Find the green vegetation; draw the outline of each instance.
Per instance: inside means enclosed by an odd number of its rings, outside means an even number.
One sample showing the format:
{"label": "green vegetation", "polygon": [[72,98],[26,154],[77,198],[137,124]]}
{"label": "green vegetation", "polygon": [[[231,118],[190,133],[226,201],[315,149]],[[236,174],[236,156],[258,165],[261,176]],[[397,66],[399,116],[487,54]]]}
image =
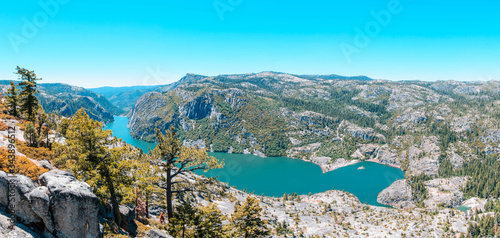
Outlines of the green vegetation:
{"label": "green vegetation", "polygon": [[412,196],[413,200],[418,207],[423,207],[424,205],[424,201],[428,196],[428,192],[425,186],[424,182],[431,179],[431,177],[426,175],[424,173],[414,176],[409,176],[408,179],[408,183],[412,190]]}
{"label": "green vegetation", "polygon": [[[87,89],[97,94],[103,95],[109,102],[118,108],[122,110],[121,114],[126,114],[130,112],[134,106],[135,102],[143,95],[148,92],[153,91],[161,86],[132,86],[128,87],[106,87]],[[119,115],[120,113],[114,113],[115,115]]]}
{"label": "green vegetation", "polygon": [[350,156],[356,151],[357,147],[357,143],[361,142],[362,140],[358,138],[353,137],[348,134],[342,141],[338,140],[330,142],[327,142],[321,146],[317,153],[318,156],[323,156],[332,158],[332,162],[339,158],[350,159]]}
{"label": "green vegetation", "polygon": [[469,237],[477,238],[480,237],[496,237],[500,236],[500,228],[498,228],[498,224],[500,223],[500,214],[496,212],[496,216],[490,216],[486,215],[478,219],[476,217],[476,223],[472,223],[469,227],[467,232]]}
{"label": "green vegetation", "polygon": [[175,133],[174,128],[171,128],[164,134],[157,129],[156,132],[156,137],[158,141],[157,145],[152,153],[154,160],[164,162],[163,165],[165,177],[165,186],[162,187],[165,191],[167,207],[167,214],[169,221],[173,216],[173,207],[172,202],[173,198],[173,194],[177,194],[178,196],[182,196],[186,193],[201,192],[206,192],[211,183],[216,182],[211,178],[204,180],[197,179],[195,183],[189,182],[186,178],[182,179],[176,179],[182,174],[199,170],[209,171],[210,169],[221,168],[225,165],[219,162],[216,158],[207,155],[207,153],[204,149],[192,148],[181,146],[179,139]]}
{"label": "green vegetation", "polygon": [[223,227],[223,219],[225,218],[215,204],[210,204],[206,206],[198,207],[193,207],[190,202],[183,201],[176,209],[166,228],[173,237],[198,237],[202,238],[223,237],[228,237],[225,232],[229,229],[227,225]]}
{"label": "green vegetation", "polygon": [[293,234],[292,230],[288,228],[290,227],[289,226],[284,220],[282,223],[278,222],[278,224],[275,230],[276,234],[279,235],[284,235]]}
{"label": "green vegetation", "polygon": [[[113,115],[120,115],[124,113],[124,111],[114,105],[103,96],[95,93],[83,88],[59,83],[40,83],[36,82],[36,91],[39,92],[35,94],[39,104],[43,106],[46,113],[50,114],[52,113],[67,117],[71,117],[78,110],[83,107],[91,119],[100,121],[104,123],[108,123],[113,121]],[[21,81],[12,81],[17,90],[18,102],[18,112],[20,117],[25,118],[21,113],[22,98],[23,98],[19,89],[22,89]],[[5,99],[8,101],[12,93],[11,81],[4,80],[0,80],[0,86],[6,89]],[[9,106],[8,108],[14,108]]]}
{"label": "green vegetation", "polygon": [[439,158],[439,172],[438,170],[439,177],[446,178],[448,178],[456,175],[456,173],[453,165],[449,159],[443,154],[441,154]]}
{"label": "green vegetation", "polygon": [[[182,91],[192,93],[188,99],[174,91],[166,91],[162,96],[158,93],[148,94],[145,102],[152,101],[162,101],[161,108],[156,108],[154,113],[161,111],[160,119],[152,124],[142,123],[140,117],[132,130],[133,135],[139,131],[147,133],[141,137],[149,141],[154,141],[154,135],[151,128],[157,127],[162,128],[174,126],[182,139],[195,140],[202,139],[207,144],[212,144],[213,151],[226,152],[231,146],[234,153],[242,153],[245,148],[252,152],[259,151],[268,156],[286,156],[287,152],[292,146],[288,133],[293,132],[308,131],[300,145],[305,145],[317,142],[328,143],[333,137],[318,138],[313,131],[323,130],[327,127],[332,129],[337,128],[340,123],[344,119],[363,127],[375,127],[377,120],[371,117],[360,115],[348,107],[353,105],[374,115],[385,121],[389,118],[390,113],[385,110],[388,103],[388,94],[382,94],[383,99],[377,104],[361,99],[352,99],[361,91],[357,90],[343,90],[324,87],[325,93],[329,95],[328,100],[322,98],[318,95],[311,97],[306,97],[298,93],[290,94],[282,88],[272,86],[277,80],[257,77],[250,79],[229,79],[222,76],[216,78],[207,86],[202,84],[188,85],[182,86]],[[221,117],[212,117],[192,118],[179,112],[181,105],[190,105],[197,101],[208,104],[216,108]],[[352,151],[354,144],[360,141],[349,141],[339,156],[327,143],[321,147],[320,155],[328,155],[335,159],[342,157],[348,159],[345,155]],[[282,108],[286,108],[293,113],[313,112],[323,114],[313,115],[314,119],[302,119],[298,125],[290,125],[288,116],[283,113]],[[266,93],[247,92],[247,88],[240,85],[246,83],[250,83],[266,91]],[[240,90],[245,93],[233,97],[226,95],[224,90]],[[186,123],[192,123],[191,119],[197,121],[192,130],[186,130]],[[211,115],[211,111],[206,111],[207,115]]]}
{"label": "green vegetation", "polygon": [[475,196],[483,198],[487,198],[491,197],[498,198],[500,197],[500,160],[498,160],[497,156],[487,156],[486,158],[480,159],[472,159],[471,161],[465,162],[462,169],[457,173],[460,175],[466,175],[471,176],[466,185],[464,191],[467,196]]}
{"label": "green vegetation", "polygon": [[239,236],[247,238],[255,238],[264,236],[269,235],[270,231],[267,228],[267,222],[261,219],[261,214],[262,209],[259,205],[259,201],[255,197],[248,196],[243,204],[235,206],[235,213],[231,216],[232,228],[235,237]]}
{"label": "green vegetation", "polygon": [[115,222],[119,225],[119,209],[120,193],[121,187],[128,187],[131,183],[131,177],[126,174],[131,170],[129,158],[123,159],[134,155],[130,147],[122,147],[110,148],[109,146],[116,143],[116,138],[110,140],[111,131],[102,131],[102,123],[90,119],[83,109],[80,109],[71,119],[65,135],[66,139],[66,145],[56,145],[56,157],[55,163],[64,168],[69,168],[80,179],[87,182],[94,190],[95,193],[104,201],[110,199],[113,206],[113,213],[115,218]]}
{"label": "green vegetation", "polygon": [[[211,203],[206,206],[193,206],[194,201],[183,200],[176,208],[170,221],[166,226],[166,230],[174,237],[208,238],[219,237],[239,237],[254,238],[261,237],[271,234],[267,227],[267,222],[261,219],[261,215],[262,210],[257,199],[248,195],[243,204],[236,205],[235,212],[229,220],[229,223],[223,225],[223,220],[228,220],[217,207],[215,203]],[[290,232],[284,223],[284,227],[280,227],[279,232],[286,234]]]}
{"label": "green vegetation", "polygon": [[20,68],[19,65],[16,69],[17,73],[22,81],[18,84],[21,88],[20,97],[21,95],[21,102],[20,109],[26,116],[27,120],[31,121],[35,121],[35,117],[39,104],[38,99],[36,95],[38,93],[36,80],[37,81],[42,79],[36,77],[35,71],[31,71],[24,68]]}
{"label": "green vegetation", "polygon": [[[108,123],[113,121],[113,115],[119,115],[123,113],[123,111],[112,104],[103,96],[82,88],[58,83],[53,83],[49,84],[38,84],[40,93],[38,95],[40,103],[48,113],[53,113],[68,117],[74,115],[82,106],[91,119],[100,121],[104,123]],[[50,96],[44,96],[46,95],[52,95]]]}
{"label": "green vegetation", "polygon": [[6,105],[8,109],[8,113],[13,116],[15,117],[19,117],[20,113],[19,112],[19,89],[17,89],[15,83],[12,81],[10,81],[10,87],[7,91],[6,99],[7,103]]}
{"label": "green vegetation", "polygon": [[290,194],[284,193],[283,197],[283,201],[300,201],[300,198],[297,193],[292,193]]}

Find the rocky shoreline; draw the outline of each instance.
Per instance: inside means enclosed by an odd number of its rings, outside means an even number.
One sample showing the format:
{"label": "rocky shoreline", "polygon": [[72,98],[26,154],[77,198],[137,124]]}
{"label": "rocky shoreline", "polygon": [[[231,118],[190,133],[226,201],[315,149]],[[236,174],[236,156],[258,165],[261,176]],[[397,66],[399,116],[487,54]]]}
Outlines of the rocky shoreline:
{"label": "rocky shoreline", "polygon": [[[303,161],[312,163],[318,165],[321,169],[323,173],[326,173],[344,167],[356,164],[360,162],[367,161],[389,166],[395,168],[401,169],[401,167],[397,165],[392,164],[384,163],[377,158],[373,158],[365,160],[357,159],[347,160],[343,158],[340,158],[331,163],[331,157],[318,157],[312,156],[309,158],[301,158],[292,153],[289,153],[285,156],[292,159],[298,159]],[[262,152],[257,150],[251,153],[249,149],[244,149],[243,153],[234,153],[232,147],[226,152],[221,153],[240,154],[251,154],[263,158],[269,158]],[[183,144],[188,147],[193,146],[197,146],[201,148],[205,148],[206,143],[202,140],[195,141],[184,141]],[[212,145],[210,145],[210,152],[214,152],[212,148]]]}
{"label": "rocky shoreline", "polygon": [[365,161],[372,162],[380,164],[389,166],[395,168],[401,169],[401,167],[396,165],[391,164],[383,163],[378,159],[369,159]]}
{"label": "rocky shoreline", "polygon": [[314,157],[309,160],[305,159],[300,159],[304,161],[313,163],[321,167],[323,173],[325,173],[333,171],[340,168],[356,164],[362,161],[358,160],[346,160],[342,158],[338,159],[333,163],[330,163],[331,159],[328,157]]}

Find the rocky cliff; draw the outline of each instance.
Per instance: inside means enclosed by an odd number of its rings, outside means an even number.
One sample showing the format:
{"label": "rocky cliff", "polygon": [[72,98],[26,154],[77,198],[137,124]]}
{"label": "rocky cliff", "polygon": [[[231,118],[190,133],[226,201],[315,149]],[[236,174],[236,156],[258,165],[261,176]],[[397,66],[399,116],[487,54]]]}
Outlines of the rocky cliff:
{"label": "rocky cliff", "polygon": [[[154,128],[166,129],[171,126],[176,127],[183,140],[195,141],[200,140],[215,151],[228,151],[231,147],[233,153],[251,153],[269,156],[286,156],[316,162],[323,167],[334,169],[337,160],[342,159],[347,161],[373,159],[386,164],[401,167],[411,174],[424,173],[431,176],[437,175],[441,156],[445,155],[457,168],[475,156],[471,146],[472,141],[480,141],[483,152],[492,154],[500,148],[496,135],[500,105],[500,81],[473,83],[448,81],[442,82],[398,82],[336,76],[307,75],[303,76],[272,72],[263,72],[254,74],[224,75],[212,77],[189,74],[174,84],[159,88],[154,92],[147,93],[137,100],[131,114],[129,125],[133,137],[154,142]],[[354,153],[368,144],[374,148],[370,153]],[[475,137],[466,137],[464,133],[473,132]],[[487,127],[488,131],[480,129]]]}
{"label": "rocky cliff", "polygon": [[[57,170],[53,170],[41,175],[38,180],[39,184],[34,183],[31,179],[25,176],[21,175],[12,176],[0,170],[0,209],[7,212],[6,207],[12,207],[18,224],[13,231],[2,226],[8,225],[5,212],[0,218],[1,227],[0,234],[3,237],[38,237],[36,236],[64,238],[75,237],[96,238],[102,236],[101,230],[98,219],[99,207],[99,199],[92,192],[90,186],[83,182],[79,181],[71,174],[67,172]],[[14,195],[9,198],[9,193]]]}
{"label": "rocky cliff", "polygon": [[386,205],[399,208],[414,208],[415,204],[412,197],[412,192],[411,188],[407,183],[406,179],[396,181],[387,188],[380,193],[377,198],[377,202]]}
{"label": "rocky cliff", "polygon": [[[439,178],[430,180],[425,182],[424,185],[426,189],[427,198],[424,202],[426,209],[434,209],[446,207],[447,208],[455,208],[461,205],[464,200],[464,196],[462,190],[466,183],[467,179],[466,177],[455,177],[451,178]],[[377,202],[386,205],[398,208],[414,208],[416,202],[412,193],[412,190],[406,179],[404,179],[395,181],[392,185],[380,192],[377,198]]]}

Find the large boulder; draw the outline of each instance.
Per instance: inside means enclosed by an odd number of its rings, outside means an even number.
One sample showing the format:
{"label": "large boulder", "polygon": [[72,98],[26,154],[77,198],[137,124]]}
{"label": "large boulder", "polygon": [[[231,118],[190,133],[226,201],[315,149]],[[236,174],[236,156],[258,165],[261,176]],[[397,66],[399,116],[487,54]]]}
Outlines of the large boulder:
{"label": "large boulder", "polygon": [[0,171],[0,205],[1,205],[7,208],[9,200],[8,199],[8,186],[9,186],[7,174],[3,171]]}
{"label": "large boulder", "polygon": [[34,238],[38,237],[35,233],[24,226],[20,224],[17,225],[13,227],[13,229],[8,228],[11,226],[11,222],[8,217],[4,216],[5,215],[0,214],[0,237],[5,238]]}
{"label": "large boulder", "polygon": [[29,194],[36,188],[36,185],[32,182],[30,178],[23,175],[16,175],[15,177],[11,178],[14,184],[14,195],[9,206],[13,206],[14,213],[16,214],[16,218],[21,222],[28,225],[33,226],[39,226],[43,227],[43,221],[31,207],[31,203],[29,198]]}
{"label": "large boulder", "polygon": [[47,187],[41,186],[31,191],[28,197],[30,201],[31,207],[36,214],[42,219],[45,226],[47,230],[51,233],[54,231],[54,225],[51,214],[50,209],[50,202],[49,191]]}
{"label": "large boulder", "polygon": [[119,206],[120,216],[120,227],[121,227],[127,231],[131,236],[136,236],[137,234],[137,230],[138,226],[137,225],[134,221],[135,217],[135,213],[134,209],[132,209],[126,206],[121,205]]}
{"label": "large boulder", "polygon": [[40,176],[40,184],[47,187],[50,193],[50,212],[52,213],[56,236],[63,238],[81,237],[92,238],[96,238],[101,236],[100,232],[98,219],[99,205],[99,199],[93,194],[89,185],[84,182],[78,181],[75,176],[68,172],[57,170],[52,170]]}
{"label": "large boulder", "polygon": [[387,188],[380,192],[377,198],[378,203],[394,207],[409,208],[415,207],[413,200],[411,187],[407,183],[406,179],[402,179],[396,181]]}

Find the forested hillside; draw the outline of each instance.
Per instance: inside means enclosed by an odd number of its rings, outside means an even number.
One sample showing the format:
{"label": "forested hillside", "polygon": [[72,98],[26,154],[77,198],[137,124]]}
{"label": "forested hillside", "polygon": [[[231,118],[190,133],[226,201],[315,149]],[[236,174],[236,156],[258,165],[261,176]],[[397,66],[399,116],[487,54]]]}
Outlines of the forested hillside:
{"label": "forested hillside", "polygon": [[161,86],[132,86],[128,87],[107,87],[93,88],[87,89],[93,92],[104,96],[110,102],[115,106],[121,110],[123,114],[128,114],[132,109],[134,105],[138,98],[139,98],[143,95],[148,92],[153,91]]}
{"label": "forested hillside", "polygon": [[[104,123],[108,123],[113,121],[113,115],[119,115],[123,113],[123,111],[109,102],[105,97],[83,88],[60,83],[40,83],[38,86],[38,93],[37,95],[40,103],[46,112],[59,114],[67,117],[71,116],[79,109],[83,107],[92,119],[98,120]],[[10,86],[10,81],[2,80],[0,82],[0,86],[3,94],[6,94],[8,89]]]}
{"label": "forested hillside", "polygon": [[500,137],[499,123],[500,115],[500,81],[480,82],[460,82],[450,81],[428,82],[411,81],[399,82],[369,79],[365,77],[351,78],[336,76],[301,76],[270,72],[265,72],[257,74],[225,75],[210,77],[190,74],[180,80],[176,86],[145,94],[136,103],[131,116],[129,126],[134,137],[154,142],[154,128],[165,129],[174,125],[185,143],[198,145],[216,151],[239,153],[251,153],[263,156],[287,156],[311,161],[320,165],[327,172],[351,161],[372,159],[387,164],[400,167],[410,176],[425,174],[423,181],[439,177],[470,176],[464,191],[469,196],[498,197],[500,190],[498,167],[498,157]]}

